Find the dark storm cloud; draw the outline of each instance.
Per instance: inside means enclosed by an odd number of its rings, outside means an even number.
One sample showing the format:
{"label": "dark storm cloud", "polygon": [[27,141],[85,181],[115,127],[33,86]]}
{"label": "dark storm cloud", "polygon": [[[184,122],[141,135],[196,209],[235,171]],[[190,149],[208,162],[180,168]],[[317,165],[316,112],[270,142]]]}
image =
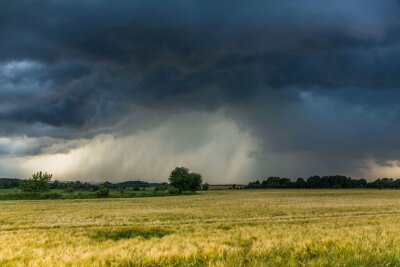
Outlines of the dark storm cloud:
{"label": "dark storm cloud", "polygon": [[166,114],[197,110],[212,112],[224,107],[237,123],[249,128],[265,142],[264,150],[282,153],[309,152],[322,161],[329,162],[340,171],[347,171],[359,161],[371,156],[381,163],[397,159],[400,150],[398,101],[400,81],[400,6],[398,1],[303,1],[182,1],[72,1],[6,1],[0,2],[0,122],[3,126],[0,133],[6,136],[15,135],[44,136],[71,139],[108,132],[123,132],[118,122],[127,118],[137,118],[128,127],[139,130],[145,123],[139,106],[158,111],[161,118]]}

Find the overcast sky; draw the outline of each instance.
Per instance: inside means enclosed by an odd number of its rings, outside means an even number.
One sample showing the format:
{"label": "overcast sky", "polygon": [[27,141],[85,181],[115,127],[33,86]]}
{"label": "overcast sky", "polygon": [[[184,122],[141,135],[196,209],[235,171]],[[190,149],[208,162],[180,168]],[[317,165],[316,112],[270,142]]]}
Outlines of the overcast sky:
{"label": "overcast sky", "polygon": [[52,172],[58,180],[111,181],[134,180],[165,181],[172,168],[182,165],[201,173],[209,183],[242,183],[275,175],[292,178],[331,174],[344,174],[355,178],[400,177],[400,0],[337,0],[333,1],[305,0],[202,1],[182,0],[105,1],[99,0],[39,1],[2,0],[0,4],[0,177],[28,177],[32,172],[40,170]]}

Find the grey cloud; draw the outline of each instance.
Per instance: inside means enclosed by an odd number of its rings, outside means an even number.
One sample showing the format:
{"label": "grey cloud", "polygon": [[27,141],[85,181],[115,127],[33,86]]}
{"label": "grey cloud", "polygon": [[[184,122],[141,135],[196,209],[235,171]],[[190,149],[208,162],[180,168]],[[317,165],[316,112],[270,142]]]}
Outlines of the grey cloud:
{"label": "grey cloud", "polygon": [[[0,136],[15,136],[46,137],[71,141],[83,138],[89,139],[101,134],[129,135],[159,124],[178,113],[203,112],[214,113],[222,109],[227,111],[227,117],[263,141],[259,159],[259,173],[265,172],[263,160],[277,161],[274,153],[293,162],[294,155],[308,154],[303,165],[297,164],[289,174],[294,176],[297,171],[326,170],[350,173],[361,166],[366,159],[372,158],[381,164],[400,159],[397,155],[400,148],[398,123],[400,114],[397,106],[400,83],[400,6],[398,1],[338,1],[323,3],[319,1],[253,1],[249,3],[238,1],[123,1],[117,3],[105,1],[3,1],[0,6]],[[48,144],[39,147],[47,148]]]}

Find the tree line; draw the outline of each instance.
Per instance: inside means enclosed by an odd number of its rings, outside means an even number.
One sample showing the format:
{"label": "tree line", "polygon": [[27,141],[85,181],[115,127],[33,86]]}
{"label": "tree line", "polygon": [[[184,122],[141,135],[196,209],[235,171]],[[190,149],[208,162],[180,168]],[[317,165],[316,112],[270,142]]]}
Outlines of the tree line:
{"label": "tree line", "polygon": [[305,188],[316,189],[327,189],[350,188],[376,188],[381,189],[385,188],[392,189],[400,189],[400,179],[386,178],[380,178],[373,181],[369,182],[365,179],[353,179],[353,178],[340,175],[332,175],[330,176],[312,176],[305,180],[304,178],[299,178],[294,181],[288,178],[284,178],[273,176],[261,181],[257,180],[249,183],[246,188],[251,189],[276,188],[288,189],[292,188],[307,189]]}
{"label": "tree line", "polygon": [[[70,188],[76,191],[95,191],[99,190],[100,184],[96,184],[92,183],[77,181],[63,181],[53,180],[55,181],[48,180],[48,189],[57,189],[64,190]],[[105,183],[109,189],[122,190],[127,190],[132,189],[137,190],[141,188],[149,188],[147,187],[162,188],[168,186],[168,183],[150,183],[143,181],[126,181],[118,183],[105,182]],[[11,178],[0,178],[0,189],[7,189],[20,188],[24,183],[25,179]],[[37,175],[36,173],[32,176]]]}
{"label": "tree line", "polygon": [[30,179],[4,178],[0,178],[0,189],[6,189],[19,188],[21,192],[30,193],[39,193],[49,191],[52,189],[61,189],[68,193],[72,193],[75,191],[89,191],[96,192],[97,197],[108,197],[110,190],[117,190],[121,191],[126,190],[132,190],[136,191],[148,187],[154,187],[156,191],[160,190],[167,191],[171,194],[179,194],[190,191],[194,192],[198,190],[208,190],[208,184],[202,184],[202,175],[194,172],[190,172],[188,168],[182,167],[176,167],[170,174],[168,179],[170,183],[149,183],[141,181],[130,181],[119,183],[115,183],[105,182],[98,185],[85,182],[85,183],[79,182],[81,181],[69,182],[51,181],[53,175],[46,172],[41,172],[34,173]]}
{"label": "tree line", "polygon": [[0,178],[0,189],[5,189],[18,188],[20,185],[21,179],[15,178]]}
{"label": "tree line", "polygon": [[[208,190],[209,184],[203,182],[202,176],[184,167],[176,167],[170,174],[168,179],[170,183],[150,183],[142,181],[130,181],[118,183],[113,183],[107,182],[100,184],[94,184],[80,181],[70,182],[51,181],[52,175],[40,172],[33,174],[31,178],[26,180],[14,178],[0,178],[0,189],[7,189],[18,188],[25,192],[41,192],[53,189],[60,189],[68,192],[79,191],[87,191],[96,192],[101,196],[106,196],[109,190],[138,190],[148,187],[152,187],[156,190],[167,190],[172,194],[178,194],[187,191]],[[301,178],[294,180],[273,176],[263,180],[258,180],[251,182],[243,188],[250,189],[277,188],[287,189],[294,188],[305,189],[307,188],[314,189],[360,188],[400,189],[400,179],[386,178],[382,178],[369,182],[364,179],[355,179],[340,175],[332,175],[330,176],[312,176],[307,179]],[[236,185],[231,188],[235,189]]]}

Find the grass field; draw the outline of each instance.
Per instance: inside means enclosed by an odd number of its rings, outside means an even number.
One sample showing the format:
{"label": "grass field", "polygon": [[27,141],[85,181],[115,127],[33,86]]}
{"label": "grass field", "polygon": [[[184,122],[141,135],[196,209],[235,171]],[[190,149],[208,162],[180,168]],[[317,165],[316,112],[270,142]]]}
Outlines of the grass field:
{"label": "grass field", "polygon": [[145,198],[72,200],[0,201],[0,266],[230,266],[400,266],[400,191],[388,190],[221,190],[200,193],[196,195]]}

